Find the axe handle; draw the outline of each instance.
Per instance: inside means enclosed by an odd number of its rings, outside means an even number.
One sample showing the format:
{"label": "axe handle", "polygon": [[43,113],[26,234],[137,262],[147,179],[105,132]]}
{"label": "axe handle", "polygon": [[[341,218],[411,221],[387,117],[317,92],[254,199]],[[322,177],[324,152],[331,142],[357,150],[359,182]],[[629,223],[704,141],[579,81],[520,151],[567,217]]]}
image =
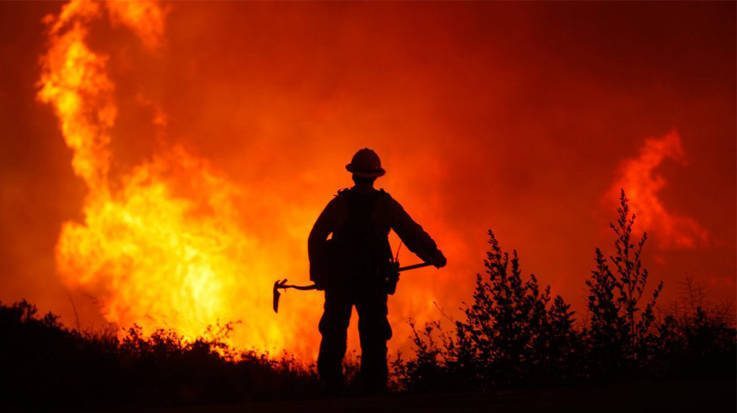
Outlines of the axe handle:
{"label": "axe handle", "polygon": [[286,289],[290,288],[300,290],[312,290],[317,289],[317,285],[314,284],[302,286],[303,285],[291,285],[283,284],[285,285],[280,285],[276,288]]}
{"label": "axe handle", "polygon": [[432,264],[428,262],[423,262],[425,263],[420,263],[402,267],[401,266],[398,270],[399,272],[411,270],[424,267],[431,266]]}
{"label": "axe handle", "polygon": [[[313,284],[309,285],[292,285],[286,284],[286,278],[282,281],[277,280],[274,284],[273,291],[273,310],[278,313],[278,306],[280,295],[279,289],[286,289],[291,288],[304,291],[309,290],[313,290],[317,289],[317,285]],[[420,263],[402,267],[398,269],[399,272],[411,270],[426,267],[432,265],[431,263],[425,262],[424,263]]]}
{"label": "axe handle", "polygon": [[[309,285],[297,285],[283,284],[277,282],[274,286],[274,291],[277,291],[279,289],[289,289],[289,288],[306,291],[307,290],[312,290],[317,289],[317,285],[313,284]],[[401,272],[430,266],[433,264],[426,262],[422,263],[401,267],[397,270]]]}

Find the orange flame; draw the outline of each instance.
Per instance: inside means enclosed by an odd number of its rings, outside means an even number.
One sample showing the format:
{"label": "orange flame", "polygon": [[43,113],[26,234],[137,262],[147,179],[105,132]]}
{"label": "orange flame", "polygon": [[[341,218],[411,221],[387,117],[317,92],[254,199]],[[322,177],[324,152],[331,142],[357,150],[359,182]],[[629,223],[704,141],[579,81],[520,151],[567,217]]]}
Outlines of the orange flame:
{"label": "orange flame", "polygon": [[[226,342],[236,347],[270,351],[287,349],[302,356],[315,345],[300,334],[300,311],[293,311],[293,318],[281,316],[281,323],[277,324],[271,311],[271,283],[277,274],[266,259],[263,247],[243,230],[235,200],[246,195],[203,161],[179,148],[142,164],[118,179],[110,176],[111,152],[109,146],[117,109],[113,94],[115,87],[106,69],[107,58],[91,50],[87,42],[89,22],[100,17],[105,6],[111,20],[131,29],[149,49],[161,43],[164,14],[157,3],[123,2],[98,3],[88,0],[74,0],[65,5],[58,16],[48,17],[50,47],[43,59],[38,99],[54,107],[66,145],[73,150],[72,167],[88,188],[83,222],[65,221],[57,244],[56,257],[58,269],[66,285],[92,292],[100,299],[103,315],[109,321],[123,327],[138,324],[146,334],[157,328],[171,328],[189,339],[207,334],[209,327],[246,318],[247,325],[236,328]],[[301,301],[306,308],[320,309],[313,298]]]}
{"label": "orange flame", "polygon": [[138,1],[116,0],[109,0],[106,4],[112,24],[120,24],[128,28],[132,31],[139,37],[146,47],[152,49],[158,47],[161,43],[164,32],[164,11],[156,1]]}
{"label": "orange flame", "polygon": [[109,169],[110,157],[108,146],[110,142],[109,132],[115,121],[117,110],[112,98],[114,86],[105,71],[106,59],[95,54],[88,47],[85,41],[87,30],[84,24],[99,14],[99,4],[91,2],[79,1],[67,4],[57,18],[46,17],[50,25],[51,47],[43,61],[43,69],[41,77],[41,88],[38,95],[41,101],[53,104],[60,122],[61,130],[67,145],[74,151],[72,165],[76,174],[86,181],[88,187],[97,191],[107,192],[107,177]]}
{"label": "orange flame", "polygon": [[708,232],[692,218],[674,213],[668,210],[659,196],[659,192],[665,187],[667,182],[664,177],[655,173],[656,168],[660,166],[667,158],[680,163],[685,163],[685,154],[679,133],[673,130],[662,137],[646,139],[637,157],[625,160],[620,166],[618,176],[610,189],[608,199],[616,199],[620,189],[624,189],[638,217],[639,225],[649,231],[656,231],[658,238],[658,244],[664,248],[692,248],[698,245],[702,245],[708,241]]}

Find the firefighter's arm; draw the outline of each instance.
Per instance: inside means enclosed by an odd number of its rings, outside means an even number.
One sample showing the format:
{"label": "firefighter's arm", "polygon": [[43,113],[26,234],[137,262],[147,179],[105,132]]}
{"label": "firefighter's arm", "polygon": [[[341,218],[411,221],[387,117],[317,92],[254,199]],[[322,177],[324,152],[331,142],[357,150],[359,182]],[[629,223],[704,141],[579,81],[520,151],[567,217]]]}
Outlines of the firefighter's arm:
{"label": "firefighter's arm", "polygon": [[334,229],[336,199],[334,198],[325,208],[319,216],[313,226],[308,238],[308,254],[310,265],[310,279],[322,290],[321,284],[324,268],[324,255],[325,245],[328,236]]}
{"label": "firefighter's arm", "polygon": [[425,230],[416,222],[411,217],[397,201],[391,199],[390,203],[391,207],[391,214],[392,228],[408,248],[425,262],[431,263],[438,268],[445,266],[447,262],[446,258],[438,248],[435,242]]}

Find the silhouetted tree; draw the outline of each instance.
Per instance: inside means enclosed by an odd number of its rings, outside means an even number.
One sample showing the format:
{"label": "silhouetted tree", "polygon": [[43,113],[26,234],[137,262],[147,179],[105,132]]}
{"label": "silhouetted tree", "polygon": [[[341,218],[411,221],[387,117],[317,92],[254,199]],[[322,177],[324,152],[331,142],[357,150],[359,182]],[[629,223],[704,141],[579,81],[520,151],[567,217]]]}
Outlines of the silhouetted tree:
{"label": "silhouetted tree", "polygon": [[615,254],[606,259],[599,247],[595,252],[595,265],[591,279],[586,281],[589,290],[588,297],[588,308],[591,318],[590,325],[586,332],[593,358],[599,361],[599,371],[593,374],[603,374],[627,366],[631,367],[638,362],[638,357],[646,355],[649,342],[653,339],[654,306],[663,287],[662,281],[655,287],[650,298],[642,308],[641,303],[647,287],[649,272],[642,264],[642,252],[647,239],[646,233],[635,243],[632,233],[636,215],[630,212],[629,203],[623,190],[621,192],[616,223],[609,224],[616,236],[615,244]]}
{"label": "silhouetted tree", "polygon": [[456,322],[458,344],[455,348],[457,354],[454,360],[476,364],[475,370],[481,380],[504,384],[517,383],[521,381],[546,381],[553,372],[563,367],[565,355],[573,346],[575,334],[573,330],[573,312],[560,295],[551,302],[550,286],[541,289],[535,274],[523,279],[518,253],[514,250],[511,255],[502,251],[493,232],[489,231],[489,248],[485,262],[486,276],[478,275],[471,305],[465,309],[465,320]]}
{"label": "silhouetted tree", "polygon": [[[541,288],[535,275],[523,277],[517,252],[507,253],[502,251],[493,231],[489,231],[489,249],[484,263],[486,270],[484,275],[477,275],[472,303],[464,309],[465,318],[455,322],[455,337],[444,337],[439,345],[433,338],[433,333],[440,331],[439,324],[428,324],[420,334],[413,327],[416,358],[402,366],[402,372],[415,388],[454,387],[459,383],[483,386],[490,384],[507,385],[528,382],[550,382],[555,375],[557,381],[568,376],[569,358],[576,348],[577,336],[573,329],[573,312],[560,295],[551,301],[550,287]],[[445,382],[439,378],[445,373]]]}
{"label": "silhouetted tree", "polygon": [[548,311],[548,331],[546,335],[549,339],[548,349],[541,349],[548,358],[545,364],[548,369],[549,380],[555,377],[554,382],[568,382],[577,380],[583,373],[582,357],[584,348],[580,332],[574,328],[574,312],[561,296],[556,296]]}

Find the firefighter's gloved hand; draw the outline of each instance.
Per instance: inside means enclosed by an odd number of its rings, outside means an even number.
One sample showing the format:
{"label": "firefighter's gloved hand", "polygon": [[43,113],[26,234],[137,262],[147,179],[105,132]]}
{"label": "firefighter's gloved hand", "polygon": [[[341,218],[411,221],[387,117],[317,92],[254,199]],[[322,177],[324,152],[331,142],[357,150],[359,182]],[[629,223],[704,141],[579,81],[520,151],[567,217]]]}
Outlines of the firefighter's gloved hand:
{"label": "firefighter's gloved hand", "polygon": [[446,258],[440,250],[436,250],[434,255],[431,261],[431,264],[437,268],[441,268],[445,266],[447,264],[447,260]]}
{"label": "firefighter's gloved hand", "polygon": [[323,278],[320,274],[318,269],[311,265],[310,270],[310,280],[316,285],[316,289],[319,290],[324,290],[324,285]]}
{"label": "firefighter's gloved hand", "polygon": [[320,280],[313,280],[313,282],[317,290],[321,290],[319,291],[325,290],[324,286]]}

